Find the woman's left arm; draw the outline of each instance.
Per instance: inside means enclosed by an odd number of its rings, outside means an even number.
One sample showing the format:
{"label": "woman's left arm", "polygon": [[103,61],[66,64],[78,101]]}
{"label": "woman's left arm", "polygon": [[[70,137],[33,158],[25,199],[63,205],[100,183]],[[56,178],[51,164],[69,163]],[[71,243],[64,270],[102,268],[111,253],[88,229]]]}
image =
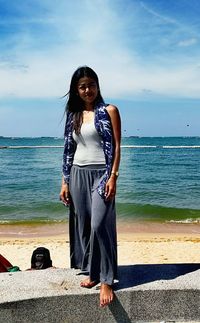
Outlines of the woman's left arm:
{"label": "woman's left arm", "polygon": [[110,105],[108,107],[107,105],[107,110],[111,119],[111,122],[113,130],[114,143],[115,145],[113,163],[112,168],[111,175],[106,185],[105,190],[106,199],[109,200],[107,199],[115,198],[114,197],[116,193],[116,184],[118,173],[119,166],[120,162],[120,153],[121,133],[121,121],[119,112],[116,106]]}

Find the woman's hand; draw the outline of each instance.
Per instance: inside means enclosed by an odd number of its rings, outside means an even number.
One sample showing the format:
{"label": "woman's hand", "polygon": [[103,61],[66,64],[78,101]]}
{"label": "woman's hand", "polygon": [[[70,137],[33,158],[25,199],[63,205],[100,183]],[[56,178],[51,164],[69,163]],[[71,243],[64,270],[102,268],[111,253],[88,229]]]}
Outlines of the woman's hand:
{"label": "woman's hand", "polygon": [[70,194],[68,184],[64,183],[64,181],[62,181],[61,189],[60,193],[59,197],[60,195],[60,199],[65,206],[69,206],[70,202]]}
{"label": "woman's hand", "polygon": [[116,193],[116,182],[117,178],[116,176],[112,176],[111,174],[111,176],[107,182],[105,188],[105,196],[106,200],[109,200],[114,198]]}

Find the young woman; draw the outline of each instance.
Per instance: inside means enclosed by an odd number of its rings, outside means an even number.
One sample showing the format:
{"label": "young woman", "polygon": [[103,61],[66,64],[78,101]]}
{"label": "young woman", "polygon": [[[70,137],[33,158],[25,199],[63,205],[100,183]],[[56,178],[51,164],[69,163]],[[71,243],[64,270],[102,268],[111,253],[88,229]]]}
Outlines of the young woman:
{"label": "young woman", "polygon": [[77,69],[72,76],[66,109],[65,141],[63,159],[63,175],[60,198],[66,205],[70,204],[70,213],[69,217],[70,229],[70,247],[71,267],[80,269],[84,272],[88,272],[89,276],[81,282],[81,286],[87,288],[91,288],[101,282],[100,295],[100,306],[104,306],[112,302],[114,297],[112,285],[117,274],[117,256],[116,223],[115,203],[116,185],[120,160],[121,123],[118,109],[112,105],[105,104],[100,92],[99,81],[96,73],[90,67],[84,66]]}

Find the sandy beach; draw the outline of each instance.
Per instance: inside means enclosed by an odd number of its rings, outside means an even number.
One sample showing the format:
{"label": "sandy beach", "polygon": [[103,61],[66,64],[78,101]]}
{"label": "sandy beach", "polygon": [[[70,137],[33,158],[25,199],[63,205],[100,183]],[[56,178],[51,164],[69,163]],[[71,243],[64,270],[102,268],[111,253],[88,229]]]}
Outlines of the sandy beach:
{"label": "sandy beach", "polygon": [[[118,224],[118,265],[137,264],[153,264],[176,263],[200,263],[200,226],[196,224],[163,224],[141,223],[119,223]],[[53,224],[51,225],[26,225],[0,225],[0,253],[10,261],[14,265],[19,266],[21,270],[25,270],[31,267],[31,257],[33,250],[40,246],[44,246],[50,250],[53,266],[60,268],[70,268],[69,249],[69,237],[67,224]]]}

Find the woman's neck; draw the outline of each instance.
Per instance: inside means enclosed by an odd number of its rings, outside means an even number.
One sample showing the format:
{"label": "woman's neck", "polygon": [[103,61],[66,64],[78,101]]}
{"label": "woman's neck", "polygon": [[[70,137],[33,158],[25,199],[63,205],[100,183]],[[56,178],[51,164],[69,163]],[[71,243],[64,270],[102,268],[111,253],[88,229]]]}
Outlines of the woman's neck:
{"label": "woman's neck", "polygon": [[89,111],[94,111],[94,104],[88,104],[84,106],[84,110]]}

